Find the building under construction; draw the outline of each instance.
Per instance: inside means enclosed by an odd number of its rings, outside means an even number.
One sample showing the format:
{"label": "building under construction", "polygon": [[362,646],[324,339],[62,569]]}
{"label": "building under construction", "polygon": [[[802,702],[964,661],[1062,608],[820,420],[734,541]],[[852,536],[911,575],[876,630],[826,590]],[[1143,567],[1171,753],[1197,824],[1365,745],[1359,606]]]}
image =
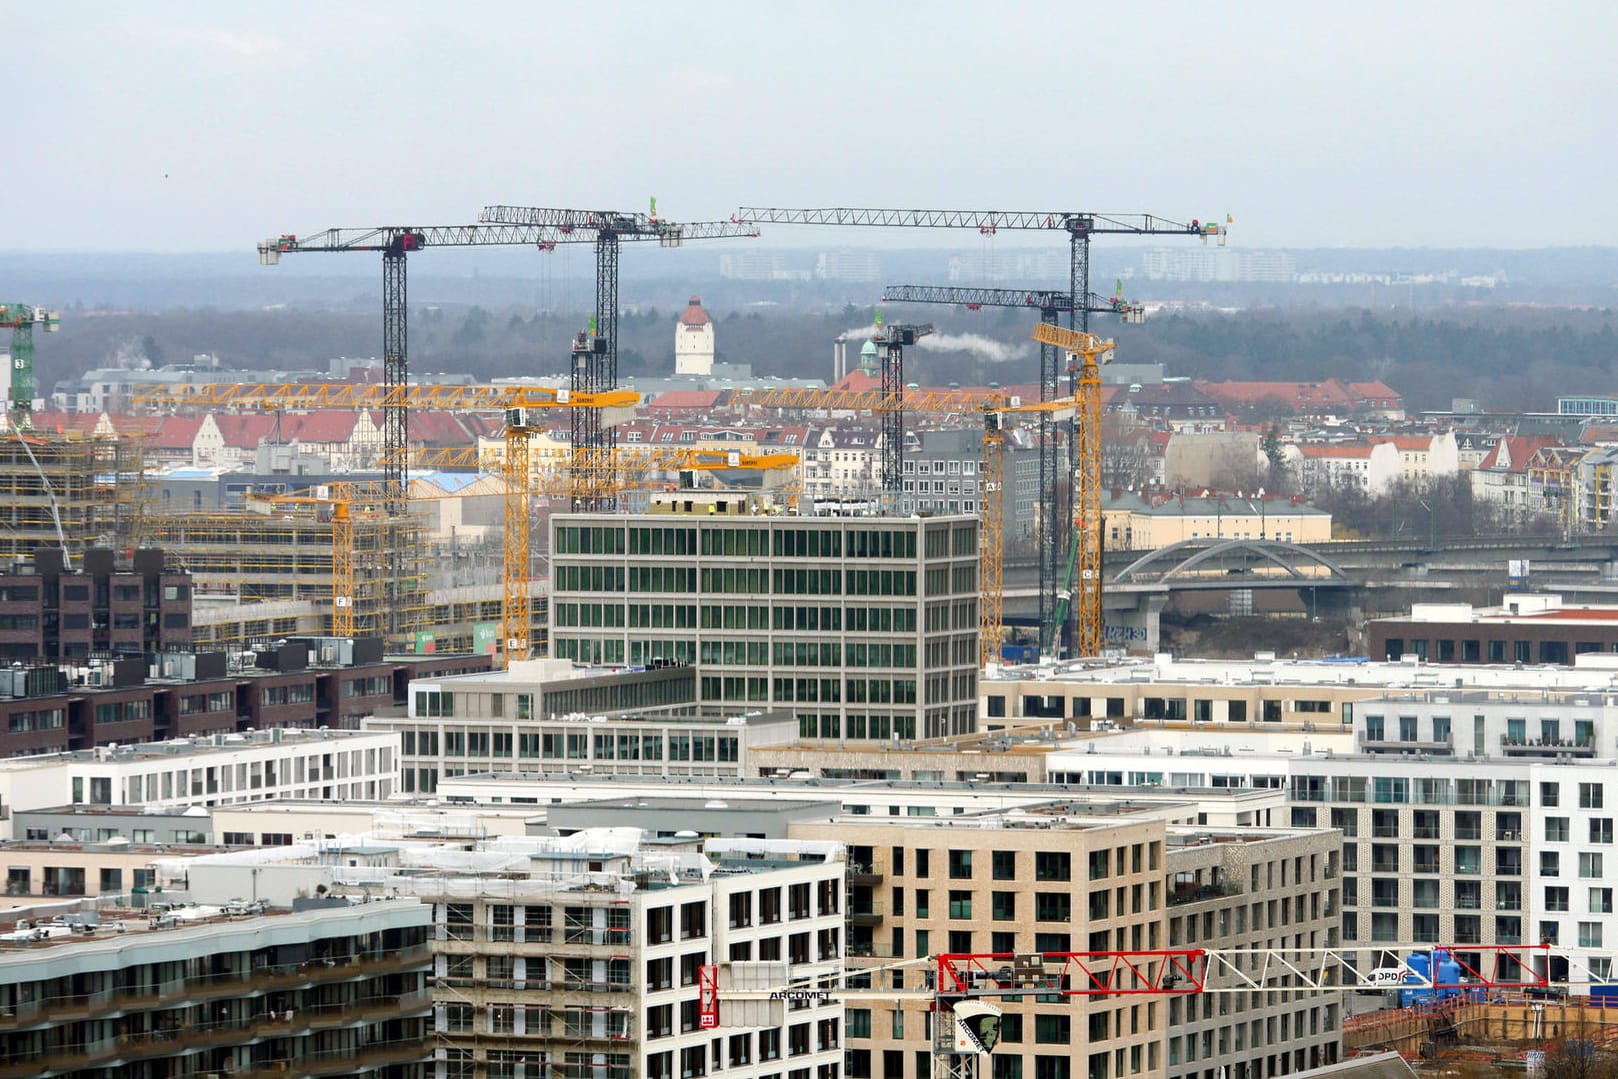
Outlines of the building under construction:
{"label": "building under construction", "polygon": [[[242,511],[161,514],[150,519],[155,543],[173,552],[193,577],[199,613],[217,605],[264,605],[265,621],[265,635],[276,633],[276,624],[295,626],[300,604],[310,604],[328,625],[333,606],[336,550],[331,507],[275,507],[273,512]],[[354,627],[356,636],[385,637],[390,650],[415,651],[415,634],[427,627],[429,612],[422,524],[413,514],[390,520],[377,513],[356,513],[351,517]],[[406,564],[396,564],[382,554],[389,550],[406,552]],[[403,531],[399,542],[389,542],[393,530]],[[235,643],[227,640],[207,640],[207,644]],[[199,619],[199,631],[212,620]]]}
{"label": "building under construction", "polygon": [[143,464],[142,443],[138,438],[92,438],[73,432],[48,437],[14,430],[0,441],[0,561],[29,557],[44,547],[67,551],[70,559],[77,559],[86,549],[97,546],[124,549],[145,546],[149,491]]}

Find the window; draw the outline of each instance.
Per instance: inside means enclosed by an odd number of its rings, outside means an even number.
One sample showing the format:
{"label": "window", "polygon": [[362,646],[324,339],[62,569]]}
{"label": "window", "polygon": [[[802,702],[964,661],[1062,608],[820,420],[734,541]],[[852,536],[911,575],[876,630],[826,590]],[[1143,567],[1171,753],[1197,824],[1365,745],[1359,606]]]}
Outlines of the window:
{"label": "window", "polygon": [[1590,887],[1588,896],[1590,913],[1612,913],[1612,887]]}
{"label": "window", "polygon": [[1578,925],[1578,942],[1580,947],[1591,948],[1602,948],[1602,923],[1581,921]]}
{"label": "window", "polygon": [[1603,879],[1603,854],[1599,852],[1581,852],[1579,856],[1580,877],[1586,879]]}
{"label": "window", "polygon": [[1039,1044],[1052,1044],[1065,1045],[1070,1043],[1070,1016],[1055,1014],[1040,1014],[1035,1016],[1035,1042]]}
{"label": "window", "polygon": [[972,850],[952,850],[948,852],[949,875],[951,879],[970,879],[972,875]]}
{"label": "window", "polygon": [[1545,838],[1547,842],[1568,842],[1570,833],[1569,818],[1565,817],[1546,817],[1545,822]]}
{"label": "window", "polygon": [[1567,912],[1569,908],[1569,889],[1565,886],[1546,886],[1545,891],[1545,910],[1552,912]]}
{"label": "window", "polygon": [[1008,921],[1015,920],[1015,905],[1016,893],[1009,891],[994,891],[992,895],[992,919],[998,921]]}
{"label": "window", "polygon": [[1065,882],[1071,880],[1071,855],[1067,852],[1035,852],[1035,877],[1036,881]]}
{"label": "window", "polygon": [[1604,789],[1601,783],[1581,783],[1579,785],[1579,802],[1580,808],[1591,809],[1597,809],[1604,808]]}
{"label": "window", "polygon": [[1607,844],[1613,844],[1613,819],[1601,817],[1589,819],[1589,839],[1590,843]]}
{"label": "window", "polygon": [[[994,880],[1014,880],[1016,876],[1016,861],[1015,852],[1009,851],[994,851],[992,857],[992,874]],[[1038,855],[1036,855],[1036,868],[1037,864]]]}
{"label": "window", "polygon": [[950,890],[949,895],[949,918],[954,919],[970,919],[972,915],[972,892],[968,890]]}

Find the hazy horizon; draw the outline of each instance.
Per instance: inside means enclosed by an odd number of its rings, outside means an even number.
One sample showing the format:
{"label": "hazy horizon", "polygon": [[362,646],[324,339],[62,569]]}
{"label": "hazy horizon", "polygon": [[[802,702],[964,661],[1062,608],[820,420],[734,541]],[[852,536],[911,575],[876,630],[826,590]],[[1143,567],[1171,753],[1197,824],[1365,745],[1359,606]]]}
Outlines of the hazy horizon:
{"label": "hazy horizon", "polygon": [[[35,11],[4,75],[22,111],[0,228],[8,252],[242,252],[264,237],[343,226],[469,223],[488,202],[642,210],[655,195],[662,215],[675,221],[727,218],[739,205],[917,207],[1154,214],[1176,221],[1235,219],[1231,245],[1250,248],[1542,249],[1618,245],[1618,220],[1605,203],[1605,182],[1618,164],[1607,111],[1618,95],[1618,69],[1605,54],[1618,35],[1618,5],[1576,1],[1539,9],[1497,2],[1369,3],[1343,8],[1264,1],[1205,7],[1150,1],[1119,12],[1067,4],[861,4],[840,0],[814,5],[476,2],[452,7],[364,0],[335,7],[302,0],[257,7],[160,0],[138,7],[94,0]],[[776,228],[765,237],[779,246],[950,246],[960,235]],[[1006,233],[981,243],[1022,247]]]}

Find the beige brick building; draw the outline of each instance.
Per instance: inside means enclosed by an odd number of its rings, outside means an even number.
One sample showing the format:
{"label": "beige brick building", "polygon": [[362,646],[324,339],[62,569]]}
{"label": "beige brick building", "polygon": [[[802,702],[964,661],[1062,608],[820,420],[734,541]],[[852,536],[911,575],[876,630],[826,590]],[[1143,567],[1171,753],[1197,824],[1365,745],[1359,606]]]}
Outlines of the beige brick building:
{"label": "beige brick building", "polygon": [[[1337,836],[1330,831],[1282,830],[1218,834],[1202,829],[1167,828],[1156,814],[1056,806],[1044,811],[955,819],[791,825],[793,837],[840,839],[849,846],[848,956],[851,964],[888,965],[896,960],[945,953],[995,953],[1137,951],[1168,948],[1321,947],[1336,943]],[[1116,1079],[1121,1076],[1159,1076],[1170,1079],[1262,1079],[1337,1060],[1340,1046],[1338,999],[1248,993],[1195,995],[999,996],[1001,1042],[979,1065],[979,1079]],[[860,1001],[846,1007],[847,1079],[927,1079],[934,1075],[934,1015],[925,1002]],[[925,975],[917,968],[892,972],[896,988],[919,988]]]}

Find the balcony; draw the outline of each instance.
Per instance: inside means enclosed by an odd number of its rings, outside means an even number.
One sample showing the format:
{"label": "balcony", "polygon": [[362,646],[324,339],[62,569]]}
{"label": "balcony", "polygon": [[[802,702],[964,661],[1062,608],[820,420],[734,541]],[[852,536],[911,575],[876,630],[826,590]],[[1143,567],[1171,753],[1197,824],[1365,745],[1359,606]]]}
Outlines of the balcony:
{"label": "balcony", "polygon": [[1582,758],[1593,758],[1595,754],[1594,738],[1580,739],[1532,739],[1502,735],[1500,740],[1501,750],[1505,756],[1528,757],[1554,757],[1563,755]]}
{"label": "balcony", "polygon": [[850,869],[848,876],[850,885],[872,887],[879,886],[885,879],[884,874],[862,866]]}
{"label": "balcony", "polygon": [[349,957],[339,960],[314,960],[298,965],[264,967],[248,972],[231,972],[143,989],[107,990],[20,1003],[16,1008],[0,1012],[0,1033],[92,1019],[108,1013],[123,1011],[148,1011],[257,993],[306,988],[316,984],[331,984],[402,972],[413,967],[426,968],[431,953],[425,946],[369,957]]}
{"label": "balcony", "polygon": [[884,904],[880,901],[873,900],[865,903],[850,907],[848,914],[848,921],[852,926],[873,927],[881,924],[884,918]]}
{"label": "balcony", "polygon": [[1167,895],[1168,905],[1180,905],[1236,895],[1238,891],[1234,886],[1218,883],[1197,885],[1188,884],[1175,886]]}
{"label": "balcony", "polygon": [[[367,999],[286,1012],[261,1014],[245,1022],[234,1021],[155,1030],[108,1038],[87,1044],[78,1052],[48,1051],[33,1060],[0,1063],[0,1079],[27,1079],[45,1072],[87,1069],[246,1044],[259,1040],[280,1039],[308,1034],[318,1029],[366,1025],[416,1015],[430,1015],[431,1001],[427,992],[414,992],[398,997]],[[348,1070],[336,1067],[334,1056],[332,1072]],[[422,1053],[425,1043],[414,1043]]]}

